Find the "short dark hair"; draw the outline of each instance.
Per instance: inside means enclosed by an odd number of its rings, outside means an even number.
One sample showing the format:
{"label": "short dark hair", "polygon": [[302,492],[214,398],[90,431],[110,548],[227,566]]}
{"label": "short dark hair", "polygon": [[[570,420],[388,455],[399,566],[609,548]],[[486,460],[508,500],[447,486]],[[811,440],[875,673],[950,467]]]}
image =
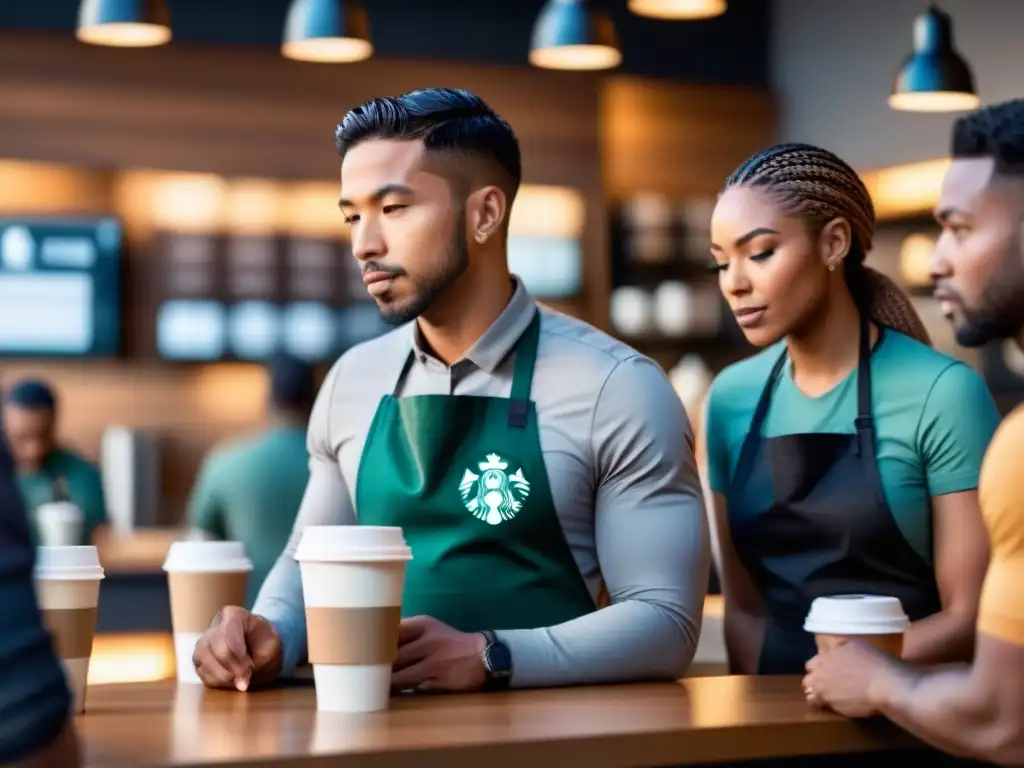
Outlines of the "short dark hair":
{"label": "short dark hair", "polygon": [[292,356],[283,353],[274,356],[267,365],[270,382],[270,403],[278,409],[296,412],[304,412],[311,408],[316,395],[315,374],[311,365]]}
{"label": "short dark hair", "polygon": [[5,398],[5,402],[29,410],[43,410],[56,411],[57,399],[53,390],[46,382],[36,379],[27,379],[18,382],[11,387]]}
{"label": "short dark hair", "polygon": [[995,173],[1002,175],[1024,176],[1024,99],[1016,99],[976,110],[958,118],[953,126],[951,152],[954,158],[993,157]]}
{"label": "short dark hair", "polygon": [[430,88],[410,92],[399,96],[375,98],[349,111],[335,129],[335,147],[341,157],[359,143],[376,138],[400,140],[422,139],[427,150],[433,152],[461,153],[493,164],[507,175],[509,183],[508,195],[514,196],[521,182],[521,155],[518,141],[510,125],[478,96],[466,90],[447,88]]}

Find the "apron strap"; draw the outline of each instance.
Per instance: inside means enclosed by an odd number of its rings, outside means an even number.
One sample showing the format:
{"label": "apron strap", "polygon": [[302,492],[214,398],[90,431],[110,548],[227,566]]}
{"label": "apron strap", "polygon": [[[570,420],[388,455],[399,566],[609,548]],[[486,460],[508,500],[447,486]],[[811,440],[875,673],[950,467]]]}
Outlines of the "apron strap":
{"label": "apron strap", "polygon": [[[871,456],[874,452],[874,426],[872,417],[870,328],[867,314],[861,313],[857,379],[857,415],[855,421],[855,427],[858,437],[856,452]],[[734,476],[739,477],[749,471],[749,466],[755,457],[757,443],[776,383],[787,358],[785,348],[774,366],[763,389],[752,418],[751,426],[743,443]]]}
{"label": "apron strap", "polygon": [[761,431],[771,400],[775,385],[787,359],[787,353],[784,347],[783,351],[774,365],[762,391],[751,420],[751,425],[743,442],[733,478],[745,476],[749,471],[752,464],[756,457],[757,446],[761,436]]}
{"label": "apron strap", "polygon": [[405,380],[413,364],[415,356],[414,348],[410,348],[396,381],[392,393],[393,397],[398,398],[401,390],[404,385]]}
{"label": "apron strap", "polygon": [[533,319],[516,344],[513,377],[510,398],[508,424],[514,428],[525,428],[527,424],[533,374],[537,357],[540,331],[540,312],[536,308]]}
{"label": "apron strap", "polygon": [[855,426],[858,438],[856,449],[858,453],[868,456],[874,455],[875,440],[873,418],[872,413],[870,328],[867,314],[862,312],[861,316],[857,386],[857,416],[855,422]]}

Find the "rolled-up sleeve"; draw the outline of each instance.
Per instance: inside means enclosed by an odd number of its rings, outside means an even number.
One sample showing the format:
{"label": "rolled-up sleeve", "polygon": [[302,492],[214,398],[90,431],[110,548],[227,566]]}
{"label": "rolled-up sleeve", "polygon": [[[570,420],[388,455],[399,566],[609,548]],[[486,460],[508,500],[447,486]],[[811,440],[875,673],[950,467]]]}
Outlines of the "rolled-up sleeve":
{"label": "rolled-up sleeve", "polygon": [[68,722],[72,703],[70,693],[37,605],[32,578],[34,555],[23,505],[14,483],[11,461],[5,445],[0,440],[0,610],[2,614],[0,621],[0,765],[15,763],[46,746],[56,739]]}
{"label": "rolled-up sleeve", "polygon": [[512,683],[515,688],[677,678],[683,675],[692,660],[699,637],[710,564],[709,541],[701,487],[694,454],[693,432],[684,408],[659,366],[639,355],[619,363],[606,380],[593,413],[591,448],[598,479],[594,509],[596,545],[600,569],[613,604],[580,618],[549,628],[497,632],[511,650],[514,664]]}
{"label": "rolled-up sleeve", "polygon": [[304,659],[307,650],[305,613],[299,566],[294,557],[302,533],[307,526],[356,524],[354,504],[340,470],[330,436],[331,413],[344,357],[331,370],[323,383],[310,417],[307,440],[309,454],[310,477],[288,543],[261,587],[253,608],[253,613],[264,617],[272,623],[281,639],[283,650],[283,673],[288,673]]}

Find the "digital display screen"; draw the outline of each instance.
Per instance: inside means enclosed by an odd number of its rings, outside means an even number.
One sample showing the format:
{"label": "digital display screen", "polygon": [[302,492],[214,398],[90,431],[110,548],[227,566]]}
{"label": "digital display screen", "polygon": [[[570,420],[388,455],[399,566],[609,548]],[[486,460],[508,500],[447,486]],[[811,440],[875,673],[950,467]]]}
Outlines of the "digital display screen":
{"label": "digital display screen", "polygon": [[112,218],[94,219],[39,218],[35,219],[0,219],[0,354],[15,356],[48,357],[80,357],[116,355],[119,350],[120,320],[120,267],[123,236],[119,222]]}

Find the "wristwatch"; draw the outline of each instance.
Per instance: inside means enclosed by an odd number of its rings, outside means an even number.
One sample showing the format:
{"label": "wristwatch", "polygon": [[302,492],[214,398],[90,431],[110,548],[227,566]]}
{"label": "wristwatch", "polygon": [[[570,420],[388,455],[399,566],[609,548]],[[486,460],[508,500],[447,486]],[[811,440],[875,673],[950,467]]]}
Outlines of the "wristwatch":
{"label": "wristwatch", "polygon": [[486,674],[485,691],[503,690],[508,689],[513,669],[512,657],[508,646],[499,639],[493,631],[485,630],[480,633],[484,636],[487,644],[481,653],[481,658]]}

